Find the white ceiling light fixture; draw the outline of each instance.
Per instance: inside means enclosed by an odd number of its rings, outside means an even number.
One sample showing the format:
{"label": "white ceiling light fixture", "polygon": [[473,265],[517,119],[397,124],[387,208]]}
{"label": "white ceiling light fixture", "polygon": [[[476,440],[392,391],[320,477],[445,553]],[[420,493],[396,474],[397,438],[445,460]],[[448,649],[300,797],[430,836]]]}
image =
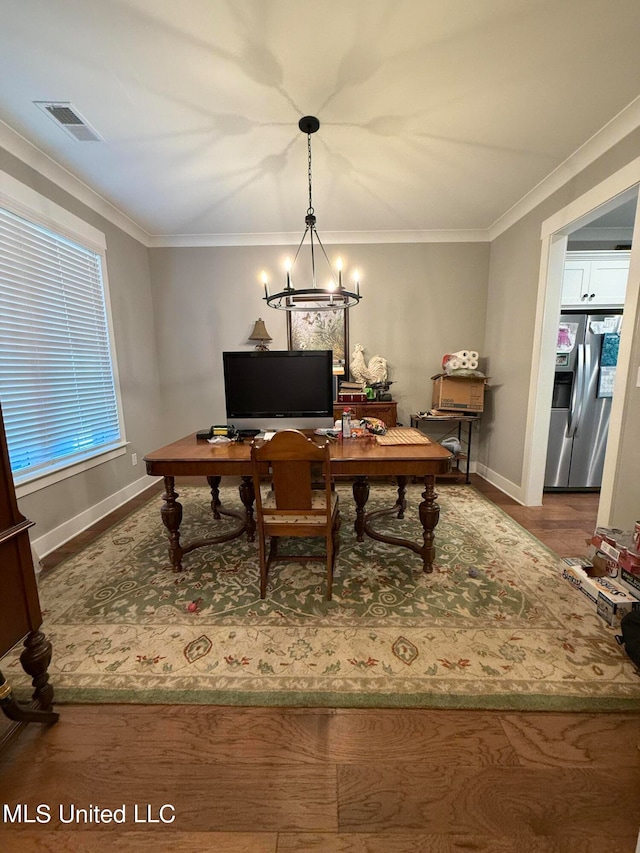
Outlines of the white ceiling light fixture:
{"label": "white ceiling light fixture", "polygon": [[[357,305],[361,298],[359,274],[356,269],[353,274],[353,289],[346,288],[343,284],[341,258],[337,259],[334,271],[316,228],[316,218],[312,200],[312,172],[311,135],[319,130],[320,122],[315,116],[304,116],[298,123],[299,129],[307,135],[308,163],[308,196],[309,202],[305,220],[305,230],[293,260],[287,259],[285,264],[286,276],[286,287],[276,293],[270,293],[267,273],[263,270],[262,277],[265,293],[264,299],[269,307],[287,311],[307,311],[342,310]],[[307,237],[310,245],[311,286],[297,288],[293,286],[294,268]],[[320,248],[328,267],[330,277],[325,287],[317,286],[316,245]]]}
{"label": "white ceiling light fixture", "polygon": [[103,142],[103,139],[80,114],[70,102],[50,101],[33,101],[34,105],[44,112],[50,118],[68,135],[80,142]]}

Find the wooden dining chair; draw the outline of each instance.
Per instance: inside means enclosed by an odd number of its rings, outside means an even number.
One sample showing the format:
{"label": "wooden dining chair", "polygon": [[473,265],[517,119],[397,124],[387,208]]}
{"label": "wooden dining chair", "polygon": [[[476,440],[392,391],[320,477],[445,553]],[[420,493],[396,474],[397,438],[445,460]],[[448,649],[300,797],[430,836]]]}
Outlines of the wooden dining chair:
{"label": "wooden dining chair", "polygon": [[[313,561],[325,561],[327,574],[327,600],[331,600],[333,573],[338,547],[338,532],[340,523],[338,496],[332,491],[331,483],[328,440],[318,443],[297,430],[287,429],[278,432],[269,440],[255,439],[251,447],[252,472],[255,497],[260,560],[260,598],[265,599],[269,567],[276,561],[302,562]],[[317,538],[325,538],[325,553],[308,555],[278,555],[278,541],[280,537]],[[261,480],[269,473],[271,489],[263,494],[260,487]],[[318,467],[322,473],[322,488],[314,488]],[[267,537],[271,538],[267,557]]]}

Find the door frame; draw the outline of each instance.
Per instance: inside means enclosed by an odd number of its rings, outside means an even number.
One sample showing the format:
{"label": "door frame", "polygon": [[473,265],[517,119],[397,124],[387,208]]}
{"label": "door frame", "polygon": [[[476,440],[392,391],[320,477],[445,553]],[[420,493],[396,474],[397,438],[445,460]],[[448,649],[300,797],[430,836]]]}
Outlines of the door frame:
{"label": "door frame", "polygon": [[637,158],[543,222],[541,228],[541,259],[538,284],[532,365],[530,378],[523,472],[523,504],[529,506],[540,506],[542,501],[552,394],[558,318],[560,314],[563,271],[568,235],[635,196],[637,203],[624,312],[625,319],[622,329],[598,514],[598,524],[608,525],[610,517],[620,453],[621,434],[626,402],[632,345],[637,316],[640,269],[640,158]]}

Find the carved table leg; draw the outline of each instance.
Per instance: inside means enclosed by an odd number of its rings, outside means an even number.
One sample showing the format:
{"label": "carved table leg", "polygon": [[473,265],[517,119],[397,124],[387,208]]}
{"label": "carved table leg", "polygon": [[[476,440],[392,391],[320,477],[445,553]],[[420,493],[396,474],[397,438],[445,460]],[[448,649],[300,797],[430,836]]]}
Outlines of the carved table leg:
{"label": "carved table leg", "polygon": [[352,488],[354,499],[356,506],[356,519],[354,525],[358,543],[364,541],[365,521],[365,506],[369,497],[369,484],[367,476],[358,476],[355,480]]}
{"label": "carved table leg", "polygon": [[179,494],[175,492],[174,485],[175,480],[173,476],[164,476],[165,492],[162,497],[165,502],[161,509],[161,516],[164,524],[168,531],[169,543],[169,556],[174,573],[182,571],[182,557],[184,552],[180,545],[180,536],[179,529],[182,519],[182,506],[177,500]]}
{"label": "carved table leg", "polygon": [[56,722],[59,718],[59,714],[49,708],[32,708],[19,704],[13,696],[10,684],[4,678],[3,674],[0,671],[0,705],[6,717],[13,721],[23,723],[33,722],[50,723]]}
{"label": "carved table leg", "polygon": [[219,510],[221,503],[219,496],[219,488],[221,480],[221,476],[207,476],[207,480],[210,486],[212,498],[211,503],[211,508],[214,520],[219,520],[221,517]]}
{"label": "carved table leg", "polygon": [[435,559],[434,534],[439,518],[440,508],[436,501],[437,495],[435,491],[435,475],[427,475],[424,477],[425,491],[421,494],[424,500],[419,506],[419,516],[423,529],[423,546],[420,552],[423,560],[423,571],[430,574],[433,570],[433,564]]}
{"label": "carved table leg", "polygon": [[399,475],[396,477],[398,488],[398,497],[396,501],[396,506],[398,506],[398,511],[397,516],[400,520],[404,518],[404,511],[406,508],[407,503],[405,498],[406,490],[407,477],[403,475]]}
{"label": "carved table leg", "polygon": [[48,668],[51,660],[52,652],[52,645],[46,638],[43,632],[37,630],[29,633],[24,642],[24,649],[21,654],[20,659],[24,671],[31,676],[34,689],[33,698],[43,710],[49,710],[53,702],[53,687],[49,683]]}
{"label": "carved table leg", "polygon": [[239,488],[240,499],[245,507],[246,517],[246,531],[248,541],[254,541],[255,537],[256,524],[253,512],[253,505],[255,500],[255,496],[252,477],[248,476],[243,476]]}

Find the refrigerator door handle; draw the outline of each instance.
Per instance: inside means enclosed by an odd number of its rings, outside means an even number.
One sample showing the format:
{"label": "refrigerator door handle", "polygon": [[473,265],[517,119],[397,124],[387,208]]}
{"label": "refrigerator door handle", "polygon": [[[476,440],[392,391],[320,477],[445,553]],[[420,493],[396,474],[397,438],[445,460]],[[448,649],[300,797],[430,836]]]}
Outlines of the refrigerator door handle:
{"label": "refrigerator door handle", "polygon": [[[588,392],[590,383],[590,379],[592,371],[592,348],[590,344],[584,344],[584,358],[583,381],[583,386],[581,392],[581,401],[585,402]],[[576,431],[580,428],[583,417],[583,406],[581,404],[578,422],[576,426]]]}
{"label": "refrigerator door handle", "polygon": [[567,428],[567,438],[574,438],[579,424],[582,411],[583,389],[585,369],[585,359],[584,344],[579,344],[577,348],[577,368],[572,393],[568,427]]}

